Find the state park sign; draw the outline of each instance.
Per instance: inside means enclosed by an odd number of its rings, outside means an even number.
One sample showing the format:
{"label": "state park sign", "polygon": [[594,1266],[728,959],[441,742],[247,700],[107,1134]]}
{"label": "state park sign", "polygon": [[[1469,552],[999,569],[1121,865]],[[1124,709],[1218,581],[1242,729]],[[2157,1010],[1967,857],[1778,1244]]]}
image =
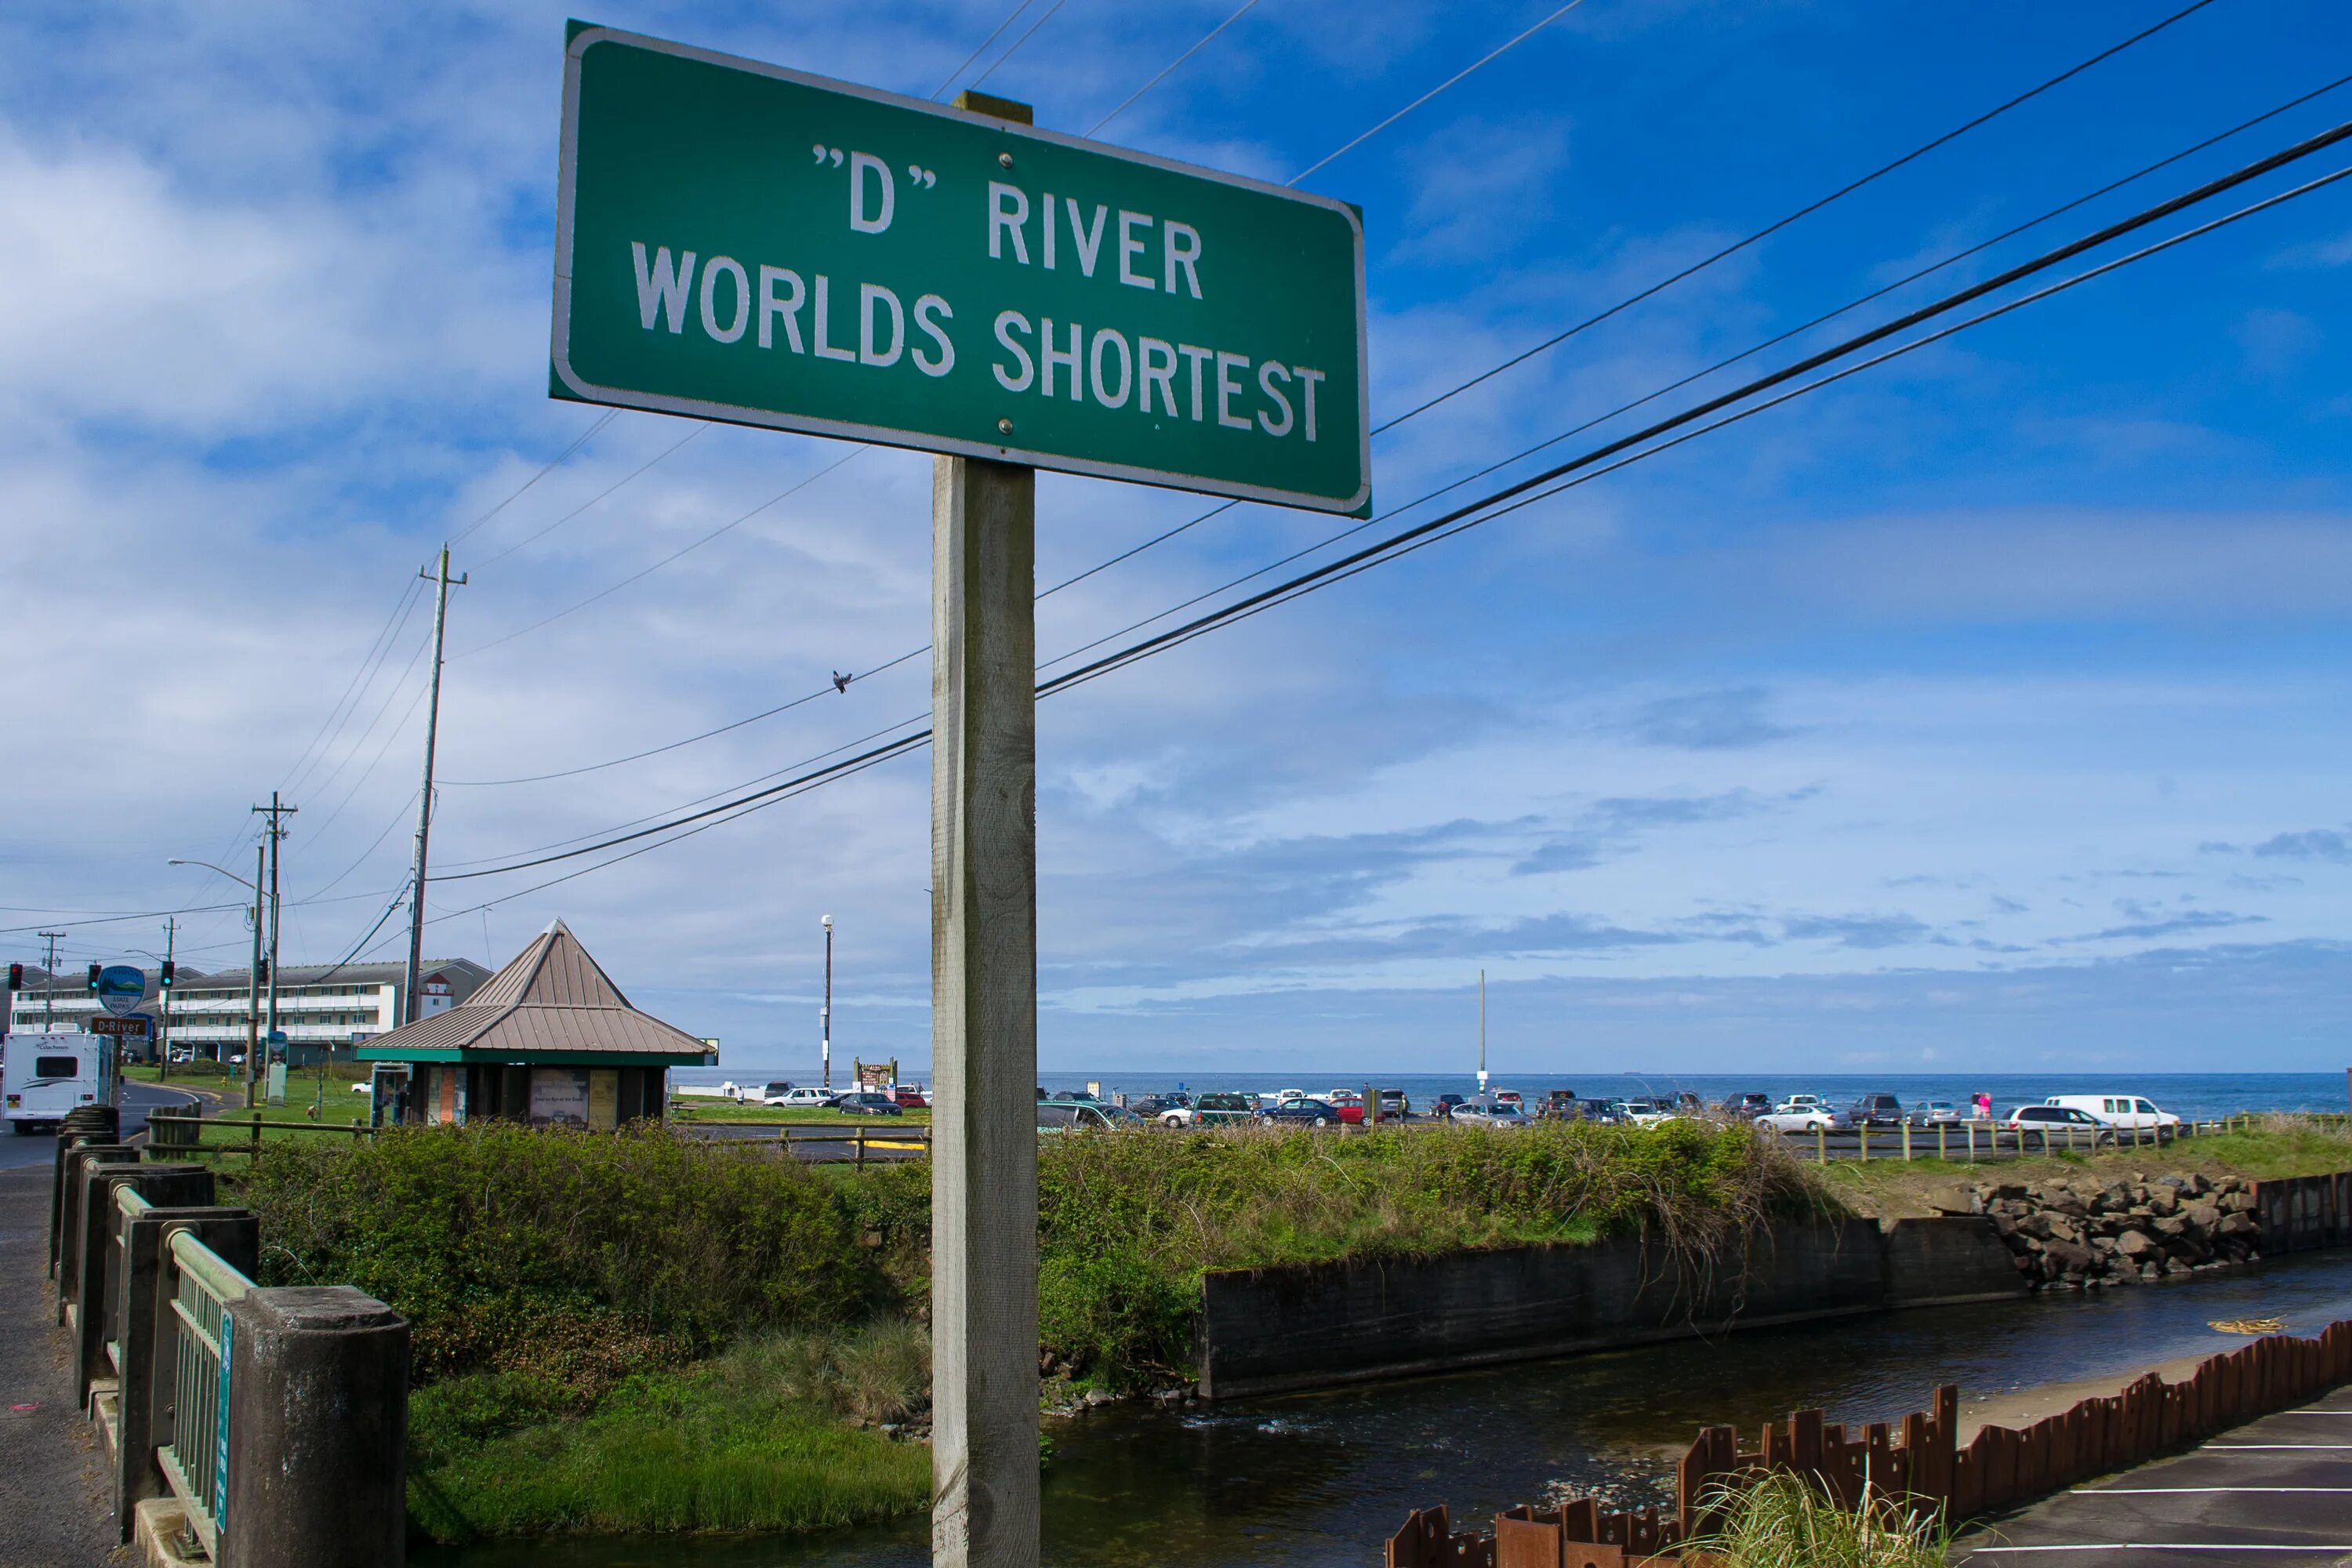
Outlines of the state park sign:
{"label": "state park sign", "polygon": [[1361,222],[1348,204],[698,48],[575,23],[567,44],[559,197],[551,391],[560,397],[950,453],[1331,511],[1361,511],[1370,502]]}

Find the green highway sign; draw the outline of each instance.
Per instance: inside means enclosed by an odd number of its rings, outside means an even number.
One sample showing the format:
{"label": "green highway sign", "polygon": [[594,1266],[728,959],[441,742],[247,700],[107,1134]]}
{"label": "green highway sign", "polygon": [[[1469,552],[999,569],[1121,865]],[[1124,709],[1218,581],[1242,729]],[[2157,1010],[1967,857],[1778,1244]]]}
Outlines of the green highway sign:
{"label": "green highway sign", "polygon": [[970,112],[606,28],[572,24],[565,69],[551,388],[560,397],[977,457],[1333,511],[1358,511],[1370,503],[1361,222],[1349,205]]}

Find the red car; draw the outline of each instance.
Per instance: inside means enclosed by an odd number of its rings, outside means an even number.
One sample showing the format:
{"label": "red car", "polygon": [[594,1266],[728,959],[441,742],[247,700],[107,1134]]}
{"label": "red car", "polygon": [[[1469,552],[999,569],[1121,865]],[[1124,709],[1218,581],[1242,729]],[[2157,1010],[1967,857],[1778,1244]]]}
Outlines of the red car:
{"label": "red car", "polygon": [[899,1086],[889,1091],[894,1101],[903,1109],[929,1109],[929,1102],[924,1094],[913,1088]]}

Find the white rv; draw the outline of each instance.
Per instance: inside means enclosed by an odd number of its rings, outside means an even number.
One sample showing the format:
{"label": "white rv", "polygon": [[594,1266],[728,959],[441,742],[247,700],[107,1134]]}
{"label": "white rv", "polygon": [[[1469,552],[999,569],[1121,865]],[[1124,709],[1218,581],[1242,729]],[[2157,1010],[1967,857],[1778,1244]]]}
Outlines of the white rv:
{"label": "white rv", "polygon": [[117,1046],[114,1037],[60,1028],[16,1031],[0,1039],[0,1101],[13,1133],[54,1130],[68,1111],[86,1106],[104,1106],[118,1103]]}

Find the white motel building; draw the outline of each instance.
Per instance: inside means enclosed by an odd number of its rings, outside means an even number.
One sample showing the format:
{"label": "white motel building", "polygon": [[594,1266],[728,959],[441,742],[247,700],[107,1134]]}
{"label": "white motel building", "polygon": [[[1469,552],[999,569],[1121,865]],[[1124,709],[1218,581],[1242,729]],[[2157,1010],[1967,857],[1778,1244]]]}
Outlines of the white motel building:
{"label": "white motel building", "polygon": [[[404,1021],[405,964],[397,962],[330,966],[285,965],[278,970],[278,1029],[288,1037],[288,1058],[296,1066],[398,1028]],[[248,1037],[248,973],[242,968],[203,974],[181,964],[167,1001],[159,990],[154,969],[145,970],[146,992],[137,1012],[150,1017],[151,1037],[159,1026],[174,1049],[222,1059],[245,1050]],[[102,1009],[79,972],[68,970],[54,982],[54,992],[28,968],[26,986],[12,998],[11,1029],[81,1026]],[[421,968],[419,1017],[428,1017],[462,1003],[488,976],[488,970],[470,960],[427,961]]]}

